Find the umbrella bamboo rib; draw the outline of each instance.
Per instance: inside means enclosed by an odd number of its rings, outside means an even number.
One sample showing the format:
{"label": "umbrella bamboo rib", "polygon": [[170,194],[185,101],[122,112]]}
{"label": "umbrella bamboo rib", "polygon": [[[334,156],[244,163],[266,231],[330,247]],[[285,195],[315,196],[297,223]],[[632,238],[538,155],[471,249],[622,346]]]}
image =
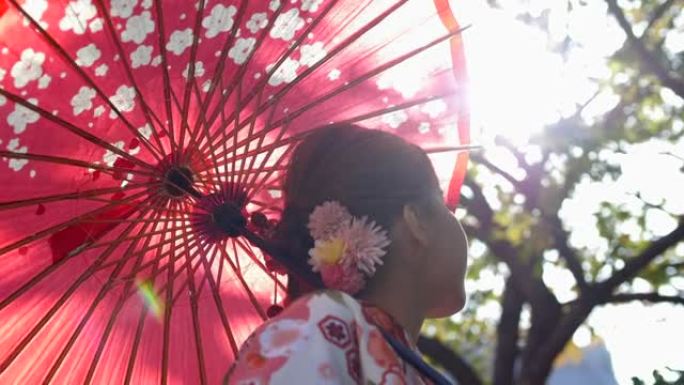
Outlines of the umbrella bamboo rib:
{"label": "umbrella bamboo rib", "polygon": [[160,153],[163,157],[167,156],[165,150],[155,126],[152,121],[152,117],[161,129],[166,130],[160,119],[148,105],[145,101],[138,85],[132,73],[132,70],[122,46],[121,42],[117,34],[110,16],[106,9],[102,0],[97,0],[96,3],[101,14],[103,15],[112,39],[116,45],[118,53],[124,64],[124,69],[128,78],[128,79],[135,89],[136,95],[143,109],[146,120],[152,129],[152,133],[159,148]]}
{"label": "umbrella bamboo rib", "polygon": [[[164,308],[163,333],[162,355],[161,370],[161,384],[166,385],[168,378],[168,367],[169,355],[170,333],[171,312],[173,308],[172,304],[173,296],[174,275],[175,261],[174,254],[172,254],[168,265],[166,286],[166,296],[165,301],[166,305]],[[178,205],[178,202],[171,202],[175,209]],[[157,4],[160,6],[159,0],[157,0]],[[159,7],[158,9],[159,13],[161,10]]]}
{"label": "umbrella bamboo rib", "polygon": [[[105,297],[108,292],[112,287],[116,277],[125,266],[125,259],[120,259],[110,275],[107,281],[102,287],[88,309],[69,339],[61,351],[61,352],[51,367],[43,381],[43,385],[48,385],[56,373],[74,344],[90,319],[99,304]],[[139,241],[143,238],[138,238],[131,242],[124,253],[124,258],[135,249]],[[136,225],[132,224],[129,227],[131,232]],[[148,212],[141,212],[141,217],[145,216]],[[143,227],[142,233],[146,228],[150,225],[146,224]],[[94,270],[90,270],[90,275],[94,274]],[[120,242],[117,246],[122,244]]]}
{"label": "umbrella bamboo rib", "polygon": [[[68,289],[64,291],[62,295],[59,299],[45,314],[40,320],[19,343],[0,365],[0,373],[4,372],[35,336],[52,317],[71,296],[83,282],[87,280],[91,276],[93,271],[110,255],[114,252],[118,244],[111,246],[100,255],[87,270],[82,273]],[[134,230],[135,224],[131,224],[122,231],[120,236],[124,236]]]}
{"label": "umbrella bamboo rib", "polygon": [[125,191],[142,188],[147,186],[147,184],[140,185],[138,184],[129,184],[124,187],[114,187],[102,188],[58,194],[44,196],[5,202],[0,202],[0,211],[15,209],[40,204],[58,201],[82,199]]}
{"label": "umbrella bamboo rib", "polygon": [[[140,342],[141,341],[144,323],[150,308],[143,305],[142,309],[136,330],[136,332],[131,349],[131,353],[130,353],[124,380],[124,384],[128,385],[131,381],[134,367]],[[154,289],[154,283],[156,279],[158,267],[158,263],[162,249],[161,247],[156,249],[156,255],[153,260],[157,261],[157,263],[153,268],[151,275],[151,285]],[[168,231],[165,235],[171,235]],[[168,227],[168,222],[164,226]]]}
{"label": "umbrella bamboo rib", "polygon": [[166,45],[164,41],[165,37],[165,32],[163,20],[162,4],[161,0],[155,0],[155,9],[158,16],[155,18],[158,31],[158,45],[161,55],[161,64],[164,83],[164,99],[167,116],[168,136],[171,146],[171,154],[180,149],[175,143],[174,134],[173,113],[171,103],[171,94],[172,92],[168,67]]}
{"label": "umbrella bamboo rib", "polygon": [[[300,35],[260,81],[252,90],[243,103],[239,97],[237,103],[238,107],[233,111],[233,115],[229,116],[227,120],[232,121],[235,115],[239,113],[240,106],[246,105],[251,101],[255,94],[255,90],[262,92],[270,78],[293,52],[299,47],[304,40],[323,19],[336,4],[338,0],[329,2],[324,9],[310,24]],[[221,100],[216,109],[208,120],[208,125],[212,126],[218,117],[218,111],[228,98],[234,88],[235,80],[232,84],[227,96]],[[247,64],[262,44],[259,41],[248,58]],[[242,69],[238,76],[240,82],[245,72]],[[225,131],[226,125],[221,124],[219,131]],[[277,9],[276,14],[280,13],[282,6]],[[270,30],[270,24],[264,31]],[[209,142],[214,140],[209,136]],[[265,31],[260,37],[265,36]],[[247,68],[246,63],[242,68]]]}
{"label": "umbrella bamboo rib", "polygon": [[72,59],[63,47],[58,43],[54,39],[26,10],[19,6],[16,0],[8,0],[32,25],[35,29],[54,50],[58,52],[65,62],[69,64],[82,78],[114,112],[134,136],[136,136],[148,149],[153,156],[159,160],[160,158],[146,138],[137,130],[133,126],[125,117],[117,107],[104,93],[76,62]]}
{"label": "umbrella bamboo rib", "polygon": [[[207,382],[206,367],[203,350],[199,320],[198,309],[199,305],[197,299],[199,295],[196,293],[194,281],[194,273],[190,267],[190,265],[186,265],[187,273],[186,271],[189,293],[189,297],[191,305],[191,311],[193,327],[198,364],[200,375],[200,384],[206,384]],[[188,243],[187,231],[184,231],[182,236],[185,242]],[[185,248],[185,253],[186,259],[190,259],[189,248]],[[205,274],[211,274],[211,270],[205,267]],[[205,257],[199,256],[201,260],[206,261]]]}
{"label": "umbrella bamboo rib", "polygon": [[[255,157],[251,157],[249,165],[246,167],[242,167],[243,164],[246,164],[246,160],[241,163],[240,170],[231,170],[230,177],[232,181],[236,176],[238,180],[238,185],[242,185],[244,183],[244,179],[249,176],[245,173],[243,177],[243,172],[247,170],[252,170],[254,162]],[[256,115],[250,122],[247,138],[251,138],[253,134],[256,123]],[[265,88],[262,86],[257,95],[257,105],[260,105],[263,95]],[[252,141],[248,141],[245,148],[245,152],[249,152]],[[260,139],[258,142],[256,147],[257,149],[261,147],[263,143],[263,139]],[[224,140],[224,153],[226,153],[227,142]],[[272,120],[272,113],[269,117],[268,121]],[[238,117],[235,121],[239,121]],[[274,109],[271,111],[275,111],[275,107]],[[238,96],[238,100],[240,99]]]}
{"label": "umbrella bamboo rib", "polygon": [[[267,100],[266,104],[258,108],[253,114],[259,115],[265,111],[270,105],[280,99],[292,89],[302,80],[337,54],[352,44],[388,16],[406,3],[409,0],[401,0],[383,12],[372,20],[362,28],[361,28],[331,50],[325,57],[314,64],[301,73],[291,82],[274,94],[272,99]],[[208,139],[211,141],[215,140],[215,136]],[[223,129],[226,127],[220,127],[219,130]],[[251,116],[246,119],[251,119]],[[239,129],[237,127],[233,129]]]}
{"label": "umbrella bamboo rib", "polygon": [[[208,279],[212,290],[212,296],[214,300],[215,305],[219,314],[221,321],[223,327],[229,340],[234,356],[237,356],[238,347],[237,343],[232,332],[232,329],[221,300],[219,292],[216,287],[210,268],[207,263],[205,259],[202,260],[205,264],[205,275]],[[218,253],[214,253],[213,257],[217,257]]]}
{"label": "umbrella bamboo rib", "polygon": [[[159,259],[152,259],[130,270],[127,275],[123,276],[118,279],[119,283],[122,283],[134,280],[145,270],[153,265],[158,265],[163,258],[175,252],[174,248],[168,248],[170,249],[158,255]],[[146,254],[151,251],[164,248],[162,246],[175,242],[175,239],[171,239],[159,242],[155,245],[147,245],[128,257],[131,258]],[[98,270],[106,269],[116,263],[116,261],[111,261],[100,266]],[[183,247],[192,247],[192,244],[188,244]],[[166,228],[168,233],[168,226]],[[167,235],[167,233],[161,233]]]}
{"label": "umbrella bamboo rib", "polygon": [[[125,304],[127,298],[125,294],[131,291],[134,281],[128,281],[110,316],[93,359],[91,361],[84,383],[85,385],[89,385],[92,381],[98,363],[106,345],[106,343],[113,328],[119,313]],[[143,260],[144,253],[136,253],[138,257],[132,269],[135,270]],[[150,235],[145,239],[143,248],[148,246],[152,238]],[[129,259],[133,253],[127,253],[128,255],[121,258],[122,261]]]}
{"label": "umbrella bamboo rib", "polygon": [[[461,33],[465,28],[463,28],[455,31],[452,31],[441,37],[436,39],[429,43],[400,56],[377,67],[354,79],[350,80],[343,85],[317,98],[313,101],[301,107],[286,118],[280,120],[269,126],[267,126],[254,136],[261,137],[276,128],[286,124],[288,121],[293,119],[339,94],[393,67],[456,35]],[[261,114],[268,105],[274,103],[274,101],[270,101],[266,103],[266,107],[260,106],[254,114]],[[279,91],[273,99],[278,99],[284,95],[280,94],[288,87],[286,86],[283,90]],[[311,68],[299,75],[291,84],[297,82],[298,78],[303,77]],[[247,121],[251,116],[234,129],[240,129],[248,123]],[[245,140],[237,145],[244,145]],[[226,154],[219,154],[220,157]],[[326,60],[322,59],[319,63]],[[248,139],[254,140],[254,137]]]}
{"label": "umbrella bamboo rib", "polygon": [[[145,234],[138,234],[122,239],[122,241],[136,240],[137,239],[143,237],[147,235],[156,235],[164,233],[167,230],[156,230],[158,231],[149,232]],[[97,242],[85,247],[86,250],[104,247],[114,243],[118,242],[118,240],[111,241]],[[172,230],[181,230],[186,228],[189,226],[178,226],[173,228]],[[158,244],[152,247],[156,247],[160,245]]]}
{"label": "umbrella bamboo rib", "polygon": [[220,52],[217,67],[210,83],[210,87],[205,98],[202,101],[200,109],[195,122],[194,127],[190,132],[190,142],[189,147],[193,147],[197,144],[194,133],[199,129],[199,125],[204,121],[203,118],[206,117],[207,109],[218,85],[222,80],[222,75],[228,53],[234,42],[238,29],[238,27],[241,23],[248,4],[247,0],[242,0],[232,27],[230,32]]}
{"label": "umbrella bamboo rib", "polygon": [[[289,118],[291,120],[337,95],[352,88],[357,85],[413,57],[438,44],[443,42],[456,35],[461,33],[462,29],[450,32],[441,37],[436,39],[429,43],[387,62],[360,76],[347,82],[342,86],[318,98],[306,105],[293,112]],[[272,128],[277,127],[287,123],[285,119],[275,122]]]}
{"label": "umbrella bamboo rib", "polygon": [[[294,51],[300,47],[302,43],[327,15],[337,3],[339,0],[335,0],[328,3],[321,13],[313,20],[288,49],[273,66],[263,78],[257,86],[252,89],[245,102],[246,104],[253,99],[255,90],[257,90],[257,105],[261,105],[262,97],[265,90],[266,83],[271,76],[277,71],[287,58],[291,56]],[[242,107],[242,95],[238,94],[236,101],[237,106],[234,111],[236,126],[239,121],[239,112]],[[246,138],[251,138],[253,133],[257,115],[253,114],[250,124],[249,132]],[[273,113],[276,108],[275,104],[268,119],[269,123],[272,119]],[[263,136],[256,147],[259,148],[263,142]],[[249,151],[251,141],[247,143],[246,151]],[[241,168],[243,168],[245,161],[241,161]],[[236,137],[239,130],[235,129]],[[253,159],[250,163],[250,168],[253,164]],[[234,158],[236,154],[234,149]],[[237,143],[236,139],[233,143]],[[225,127],[224,123],[221,125]]]}
{"label": "umbrella bamboo rib", "polygon": [[[258,260],[258,259],[251,248],[247,245],[246,245],[237,238],[233,240],[240,246],[240,247],[250,258],[266,275],[269,275],[269,270],[266,268],[262,262]],[[277,281],[277,285],[278,283],[284,291],[285,288],[281,282]]]}
{"label": "umbrella bamboo rib", "polygon": [[101,213],[119,204],[131,202],[133,200],[140,197],[145,194],[147,194],[147,191],[143,191],[107,205],[61,223],[39,231],[23,238],[10,244],[0,248],[0,256],[8,252],[19,248],[39,239],[46,237],[64,229],[65,228],[78,222],[84,218]]}
{"label": "umbrella bamboo rib", "polygon": [[[229,257],[225,248],[221,248],[222,260],[227,260],[231,267],[231,268],[250,298],[250,301],[256,310],[263,320],[265,320],[268,318],[266,312],[265,312],[247,283],[244,278],[241,272],[238,268]],[[233,243],[234,247],[233,249],[236,250],[234,241]],[[236,259],[238,258],[236,254]]]}
{"label": "umbrella bamboo rib", "polygon": [[[221,97],[214,112],[211,115],[210,119],[206,120],[204,114],[198,115],[198,119],[196,125],[202,120],[205,121],[205,130],[209,130],[218,116],[223,107],[229,99],[238,81],[241,81],[243,76],[246,71],[251,60],[260,47],[266,37],[268,32],[272,27],[283,8],[282,4],[279,4],[278,8],[270,18],[267,26],[260,33],[255,43],[254,47],[249,54],[245,61],[240,67],[236,75],[232,77],[232,79],[227,88],[221,91]],[[205,144],[199,146],[199,151],[204,154],[206,142]],[[207,133],[207,138],[211,138],[208,132]],[[202,111],[205,113],[208,111]]]}
{"label": "umbrella bamboo rib", "polygon": [[149,169],[154,170],[153,166],[137,158],[90,133],[59,117],[54,115],[43,109],[4,89],[0,87],[0,94],[4,96],[15,103],[20,105],[39,114],[45,118],[76,135],[96,145],[112,152],[142,167]]}
{"label": "umbrella bamboo rib", "polygon": [[[83,252],[85,248],[80,248],[54,263],[49,266],[33,277],[23,285],[10,294],[0,302],[0,311],[10,304],[21,295],[38,283],[44,278],[57,269],[67,261]],[[107,205],[109,206],[102,207],[85,214],[79,217],[73,219],[65,226],[68,226],[74,223],[78,223],[78,219],[99,213],[110,209],[113,205]]]}
{"label": "umbrella bamboo rib", "polygon": [[117,172],[124,173],[129,173],[146,176],[154,176],[153,173],[135,169],[113,166],[109,166],[71,158],[31,153],[22,153],[0,150],[0,157],[31,160],[56,164],[62,164],[77,167],[108,172],[108,175],[112,175]]}
{"label": "umbrella bamboo rib", "polygon": [[[280,100],[279,100],[274,103],[268,116],[266,122],[265,126],[270,126],[274,116],[275,112],[278,107]],[[259,137],[257,147],[254,149],[259,153],[258,151],[263,148],[263,143],[265,136]],[[248,144],[252,142],[251,141],[248,141],[246,144],[245,154],[250,153]],[[233,146],[234,155],[233,159],[237,158],[236,154],[237,146]],[[239,117],[240,116],[236,115],[236,119],[235,126],[237,127],[239,123]],[[277,143],[279,139],[283,139],[280,135],[273,143]],[[253,175],[255,176],[247,179],[256,179],[258,176],[258,174]],[[248,138],[250,138],[254,135],[252,130]],[[250,125],[252,126],[257,117],[255,117]],[[270,151],[274,150],[276,148],[271,148]],[[252,159],[256,157],[256,153],[252,158]],[[258,97],[257,100],[261,100]],[[246,157],[244,158],[246,162]],[[234,144],[238,142],[236,141]]]}
{"label": "umbrella bamboo rib", "polygon": [[192,34],[193,38],[190,51],[190,59],[188,65],[188,72],[183,97],[181,112],[180,133],[179,143],[182,149],[185,144],[185,136],[186,132],[189,128],[188,118],[190,98],[190,94],[192,89],[192,85],[195,81],[195,60],[196,60],[198,44],[203,17],[205,13],[205,0],[200,0],[199,3],[195,21],[194,29]]}
{"label": "umbrella bamboo rib", "polygon": [[[273,174],[273,171],[269,172],[262,178],[260,183],[255,187],[250,187],[250,191],[248,193],[248,197],[252,197],[262,189],[266,185]],[[281,154],[275,162],[275,167],[282,166],[286,158],[287,154],[291,152],[294,148],[294,146],[288,146],[285,151]],[[266,163],[273,153],[273,147],[265,156],[262,161],[262,165]],[[280,141],[285,133],[285,128],[288,126],[283,126],[279,133],[276,141]],[[253,174],[255,175],[251,179],[251,183],[257,183],[257,174]]]}

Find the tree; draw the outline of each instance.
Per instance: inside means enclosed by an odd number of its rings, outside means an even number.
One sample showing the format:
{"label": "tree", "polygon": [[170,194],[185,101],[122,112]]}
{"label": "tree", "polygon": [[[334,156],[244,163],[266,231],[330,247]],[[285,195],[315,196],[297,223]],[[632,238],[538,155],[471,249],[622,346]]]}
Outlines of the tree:
{"label": "tree", "polygon": [[[449,319],[429,322],[419,342],[420,349],[433,363],[440,365],[462,384],[527,385],[545,384],[556,358],[570,342],[573,335],[594,309],[606,304],[632,301],[661,302],[684,305],[684,293],[666,295],[658,291],[684,270],[684,256],[675,254],[674,247],[684,240],[684,212],[668,212],[667,202],[652,202],[637,193],[633,195],[637,210],[606,200],[595,214],[598,232],[607,252],[597,255],[571,242],[571,234],[559,212],[581,181],[614,181],[621,176],[621,168],[604,155],[624,153],[630,146],[656,140],[680,144],[684,133],[684,109],[669,101],[684,98],[684,52],[671,52],[666,40],[674,34],[684,12],[684,2],[671,0],[605,0],[605,17],[615,21],[625,34],[624,44],[609,60],[611,76],[600,84],[600,92],[611,91],[619,97],[615,106],[594,122],[583,118],[583,110],[592,100],[578,106],[576,113],[549,126],[527,148],[520,148],[503,138],[497,138],[496,145],[512,159],[505,165],[489,159],[486,153],[476,154],[463,191],[463,205],[467,214],[462,221],[473,244],[483,250],[470,266],[469,278],[477,279],[483,274],[504,274],[506,278],[503,289],[476,291],[459,324]],[[567,269],[574,279],[574,299],[563,302],[542,278],[545,268]],[[673,224],[666,235],[657,236],[649,233],[645,218],[652,209],[670,218]],[[476,310],[488,303],[499,303],[500,315],[495,324],[475,317]],[[522,12],[519,18],[548,32],[548,11],[532,13]],[[562,54],[575,44],[569,36],[556,42],[549,36],[549,45]],[[636,278],[647,281],[653,289],[651,293],[635,292],[631,286]],[[627,222],[638,224],[642,235],[627,234],[620,228]],[[581,0],[566,2],[570,13],[587,5]],[[488,1],[491,6],[502,7],[497,1]],[[670,153],[682,162],[684,173],[684,159]]]}

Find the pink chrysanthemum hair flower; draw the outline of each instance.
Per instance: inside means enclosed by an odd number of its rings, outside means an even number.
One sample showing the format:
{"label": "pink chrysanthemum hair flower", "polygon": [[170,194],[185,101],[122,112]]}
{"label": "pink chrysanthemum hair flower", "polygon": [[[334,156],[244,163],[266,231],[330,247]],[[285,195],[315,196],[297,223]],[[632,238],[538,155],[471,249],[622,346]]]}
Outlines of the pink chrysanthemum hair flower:
{"label": "pink chrysanthemum hair flower", "polygon": [[373,221],[369,221],[367,216],[360,218],[352,217],[348,210],[337,202],[333,201],[317,206],[310,217],[309,226],[316,244],[309,252],[310,257],[308,262],[312,267],[313,271],[320,272],[324,283],[327,287],[339,289],[353,294],[362,289],[365,285],[366,278],[375,274],[376,266],[384,264],[381,258],[387,253],[384,249],[390,242],[385,231]]}
{"label": "pink chrysanthemum hair flower", "polygon": [[354,218],[349,227],[345,229],[342,236],[346,241],[346,246],[344,259],[348,259],[353,263],[368,276],[374,275],[376,270],[375,266],[384,264],[381,258],[386,254],[385,248],[390,244],[386,231],[383,230],[372,221],[368,222],[368,216],[360,218]]}
{"label": "pink chrysanthemum hair flower", "polygon": [[348,210],[337,201],[327,201],[315,207],[309,217],[308,228],[313,239],[320,240],[324,240],[328,239],[338,232],[352,217]]}

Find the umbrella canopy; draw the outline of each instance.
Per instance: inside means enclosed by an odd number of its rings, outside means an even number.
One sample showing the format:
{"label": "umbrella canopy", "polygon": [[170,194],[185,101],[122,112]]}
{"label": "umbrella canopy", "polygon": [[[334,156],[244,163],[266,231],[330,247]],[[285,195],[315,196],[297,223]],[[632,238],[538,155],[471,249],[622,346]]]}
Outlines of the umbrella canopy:
{"label": "umbrella canopy", "polygon": [[[0,340],[0,384],[69,383],[217,383],[252,330],[278,309],[271,306],[282,302],[287,278],[275,271],[273,260],[254,245],[267,236],[282,208],[280,187],[292,147],[315,128],[333,122],[355,122],[372,129],[388,130],[424,147],[431,155],[452,207],[456,206],[467,157],[460,149],[469,142],[463,53],[459,27],[446,0],[389,1],[295,0],[290,1],[188,0],[8,0],[0,1]],[[250,236],[231,228],[247,228]]]}

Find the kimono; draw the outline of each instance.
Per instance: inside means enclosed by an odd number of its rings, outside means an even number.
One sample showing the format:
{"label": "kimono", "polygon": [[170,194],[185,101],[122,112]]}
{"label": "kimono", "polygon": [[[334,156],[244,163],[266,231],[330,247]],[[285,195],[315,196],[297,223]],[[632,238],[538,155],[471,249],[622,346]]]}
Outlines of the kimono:
{"label": "kimono", "polygon": [[328,384],[332,385],[351,384],[374,385],[396,384],[415,385],[433,385],[429,379],[421,377],[417,370],[400,358],[385,339],[376,325],[380,325],[387,332],[416,353],[420,353],[404,328],[390,315],[381,309],[365,301],[357,299],[344,292],[330,289],[323,289],[308,294],[297,299],[274,318],[259,326],[244,342],[226,377],[226,385],[255,385]]}

